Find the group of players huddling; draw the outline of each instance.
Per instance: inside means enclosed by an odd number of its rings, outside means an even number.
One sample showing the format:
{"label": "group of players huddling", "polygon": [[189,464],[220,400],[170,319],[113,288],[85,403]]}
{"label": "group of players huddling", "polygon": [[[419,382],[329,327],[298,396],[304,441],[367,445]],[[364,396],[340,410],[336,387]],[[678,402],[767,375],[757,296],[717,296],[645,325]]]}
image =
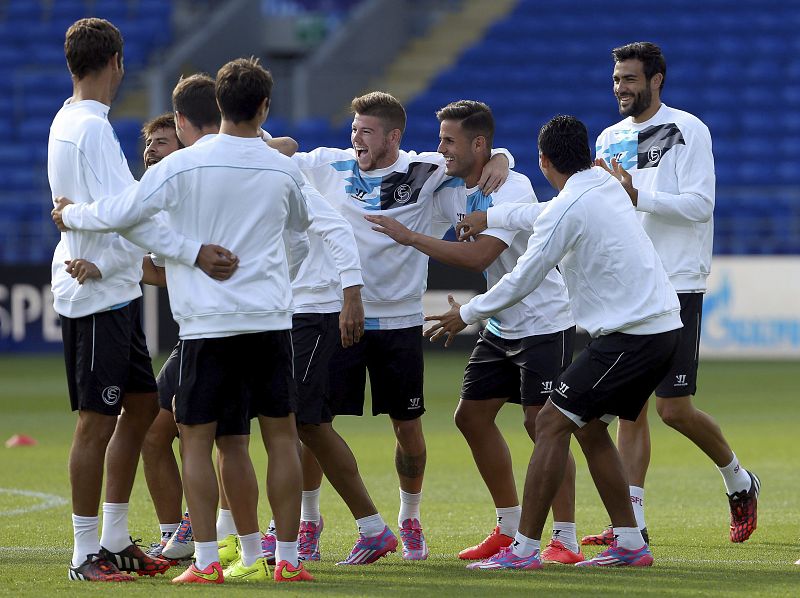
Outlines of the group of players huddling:
{"label": "group of players huddling", "polygon": [[[378,91],[353,99],[351,148],[299,152],[292,138],[272,138],[262,127],[269,109],[273,77],[253,59],[232,60],[212,78],[201,73],[180,80],[173,93],[173,111],[144,125],[146,173],[135,182],[107,116],[124,73],[122,35],[110,22],[90,17],[69,27],[64,45],[74,91],[53,120],[48,147],[48,174],[54,202],[53,218],[62,233],[52,265],[54,304],[61,319],[70,401],[78,416],[69,462],[75,544],[68,577],[86,581],[130,581],[194,558],[173,583],[313,579],[303,563],[321,559],[319,494],[323,473],[350,509],[357,527],[357,543],[339,565],[368,565],[401,547],[405,560],[424,560],[429,554],[420,512],[427,449],[423,433],[423,337],[450,342],[466,325],[489,319],[468,362],[455,418],[496,507],[496,527],[485,540],[458,553],[471,569],[537,569],[550,562],[586,566],[647,566],[653,563],[644,516],[644,481],[650,454],[647,405],[653,391],[662,420],[694,442],[720,468],[731,507],[730,541],[743,542],[755,531],[759,479],[741,466],[713,419],[694,407],[702,302],[711,259],[714,168],[709,131],[699,119],[660,102],[667,67],[658,46],[643,41],[614,49],[614,92],[624,119],[599,135],[593,161],[585,126],[572,116],[555,116],[538,135],[539,167],[559,195],[541,204],[506,150],[492,150],[494,123],[490,108],[478,101],[458,100],[437,111],[441,137],[437,152],[417,153],[399,149],[407,117],[398,99]],[[373,415],[388,414],[396,438],[395,463],[400,487],[399,540],[378,512],[358,471],[354,455],[332,424],[337,415],[363,415],[367,371],[370,377]],[[428,256],[450,265],[485,273],[488,291],[444,314],[422,316]],[[180,338],[156,382],[142,332],[140,282],[167,287]],[[575,520],[575,463],[568,445],[575,435],[612,523],[600,534],[577,540]],[[140,451],[163,538],[144,552],[128,532],[128,504]],[[506,402],[521,403],[526,431],[535,445],[520,506],[509,450],[494,418]],[[248,450],[251,418],[258,420],[268,457],[267,490],[273,518],[263,535],[257,517],[258,484]],[[576,322],[592,336],[588,346],[572,361]],[[607,545],[597,557],[585,559],[579,544]],[[544,523],[553,508],[552,539],[541,548]],[[104,467],[106,476],[101,537],[98,514]],[[182,476],[171,448],[180,436]],[[606,427],[620,417],[616,446]],[[456,227],[459,241],[441,239],[448,227]]]}

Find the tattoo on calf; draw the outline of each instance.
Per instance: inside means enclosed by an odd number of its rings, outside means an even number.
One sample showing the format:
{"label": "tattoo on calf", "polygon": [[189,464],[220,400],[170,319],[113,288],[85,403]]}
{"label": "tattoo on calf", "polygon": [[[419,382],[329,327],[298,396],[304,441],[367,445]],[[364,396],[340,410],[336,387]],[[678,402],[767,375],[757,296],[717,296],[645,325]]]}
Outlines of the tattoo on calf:
{"label": "tattoo on calf", "polygon": [[403,477],[412,478],[418,478],[424,475],[426,460],[426,452],[416,456],[406,454],[401,450],[397,450],[395,454],[395,462],[397,473]]}

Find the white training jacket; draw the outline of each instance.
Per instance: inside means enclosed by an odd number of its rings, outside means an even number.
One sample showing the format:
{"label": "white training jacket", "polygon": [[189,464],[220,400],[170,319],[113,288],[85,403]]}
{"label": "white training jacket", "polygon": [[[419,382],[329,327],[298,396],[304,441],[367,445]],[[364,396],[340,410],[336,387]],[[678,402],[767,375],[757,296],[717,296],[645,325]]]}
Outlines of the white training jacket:
{"label": "white training jacket", "polygon": [[610,162],[614,156],[631,175],[633,185],[638,191],[637,210],[644,228],[650,237],[676,290],[682,293],[705,292],[711,264],[713,237],[713,213],[715,201],[715,173],[710,132],[704,123],[691,114],[662,104],[657,113],[647,121],[635,124],[630,117],[602,131],[596,142],[596,156]]}
{"label": "white training jacket", "polygon": [[192,146],[173,153],[146,171],[140,183],[128,189],[122,196],[94,203],[67,206],[63,212],[64,223],[70,228],[104,230],[128,227],[162,210],[168,213],[169,225],[178,233],[224,246],[240,257],[239,268],[228,281],[216,281],[197,268],[167,260],[167,280],[173,317],[180,326],[180,339],[209,338],[264,331],[292,329],[292,295],[283,233],[286,229],[302,233],[309,225],[309,218],[302,192],[302,175],[292,161],[267,147],[260,138],[244,138],[221,134],[198,141]]}
{"label": "white training jacket", "polygon": [[[536,289],[517,303],[491,316],[485,328],[493,334],[505,339],[516,339],[559,332],[575,325],[570,311],[568,294],[562,276],[556,269],[552,269]],[[449,225],[454,226],[467,214],[510,203],[525,202],[532,206],[539,206],[529,178],[517,172],[510,170],[508,178],[500,189],[487,196],[478,187],[466,188],[463,178],[455,178],[445,183],[436,194],[436,200],[439,211],[447,218]],[[528,233],[497,227],[487,229],[480,234],[496,237],[508,247],[483,271],[488,289],[495,285],[503,276],[512,270],[527,247]]]}
{"label": "white training jacket", "polygon": [[619,332],[642,335],[659,333],[681,328],[679,301],[652,243],[639,222],[628,195],[616,179],[598,166],[572,174],[561,191],[536,218],[535,211],[527,207],[527,214],[535,217],[523,224],[508,214],[525,213],[526,204],[511,204],[490,208],[487,212],[488,226],[509,228],[512,223],[533,231],[526,251],[512,271],[491,289],[461,307],[460,316],[465,323],[474,323],[512,305],[533,291],[552,268],[559,264],[569,292],[572,313],[577,323],[593,337]]}
{"label": "white training jacket", "polygon": [[[54,253],[52,265],[52,287],[55,311],[65,317],[78,318],[119,306],[141,296],[142,259],[146,253],[143,247],[151,248],[187,265],[194,264],[201,243],[188,240],[181,236],[167,235],[164,222],[153,222],[124,231],[138,246],[115,233],[100,233],[73,230],[63,233]],[[107,118],[110,107],[93,100],[67,101],[55,116],[51,127],[48,145],[48,177],[53,197],[64,196],[77,203],[91,203],[120,193],[135,183],[117,138]],[[89,279],[82,286],[65,271],[65,261],[81,258],[94,263],[101,272],[101,279]]]}

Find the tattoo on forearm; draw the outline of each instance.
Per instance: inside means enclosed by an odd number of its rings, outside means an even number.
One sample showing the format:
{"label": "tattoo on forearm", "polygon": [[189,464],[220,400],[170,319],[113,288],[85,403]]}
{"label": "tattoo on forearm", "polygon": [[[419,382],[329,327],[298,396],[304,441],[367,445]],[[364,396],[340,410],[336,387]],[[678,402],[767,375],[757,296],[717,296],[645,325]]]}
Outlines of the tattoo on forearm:
{"label": "tattoo on forearm", "polygon": [[397,449],[395,456],[395,461],[397,473],[401,476],[409,478],[419,478],[424,475],[426,460],[426,451],[417,456],[408,455]]}

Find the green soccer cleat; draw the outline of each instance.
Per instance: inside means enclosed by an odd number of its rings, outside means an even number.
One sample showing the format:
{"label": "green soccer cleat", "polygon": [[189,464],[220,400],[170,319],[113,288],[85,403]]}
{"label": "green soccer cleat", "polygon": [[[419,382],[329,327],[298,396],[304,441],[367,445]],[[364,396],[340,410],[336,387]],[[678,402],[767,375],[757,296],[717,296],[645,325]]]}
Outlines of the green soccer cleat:
{"label": "green soccer cleat", "polygon": [[223,567],[227,567],[231,565],[240,558],[239,540],[237,534],[230,534],[218,542],[219,554],[219,562]]}
{"label": "green soccer cleat", "polygon": [[272,582],[269,566],[265,557],[261,557],[254,562],[251,566],[244,566],[240,557],[227,567],[223,573],[226,581],[268,582]]}

